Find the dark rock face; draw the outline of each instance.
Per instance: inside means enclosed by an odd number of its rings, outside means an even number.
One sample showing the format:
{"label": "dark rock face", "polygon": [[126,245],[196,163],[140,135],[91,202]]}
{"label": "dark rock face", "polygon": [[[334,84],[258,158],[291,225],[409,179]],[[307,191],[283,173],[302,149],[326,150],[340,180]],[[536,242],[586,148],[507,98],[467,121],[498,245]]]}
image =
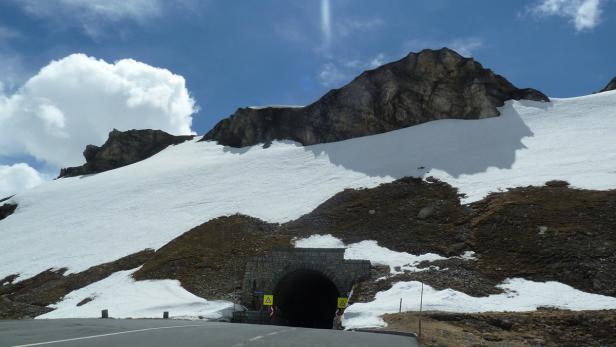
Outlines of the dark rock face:
{"label": "dark rock face", "polygon": [[614,90],[616,90],[616,77],[615,77],[599,92],[604,92]]}
{"label": "dark rock face", "polygon": [[346,86],[329,92],[316,102],[303,108],[278,108],[272,107],[259,109],[241,108],[228,118],[223,120],[204,136],[203,140],[214,140],[226,146],[241,147],[285,139],[296,141],[304,145],[331,142],[386,132],[434,120],[454,118],[461,119],[472,119],[499,116],[498,108],[511,99],[525,99],[539,101],[550,101],[545,95],[535,89],[518,89],[501,76],[494,73],[472,59],[463,57],[450,49],[445,48],[438,50],[425,50],[419,53],[412,53],[400,60],[363,73]]}
{"label": "dark rock face", "polygon": [[161,151],[170,145],[178,144],[193,138],[193,136],[174,136],[160,130],[131,130],[122,132],[114,129],[110,132],[108,140],[100,147],[93,145],[88,145],[83,153],[87,163],[81,166],[75,167],[63,168],[60,173],[59,178],[64,177],[70,177],[97,173],[128,165],[148,158]]}
{"label": "dark rock face", "polygon": [[0,205],[0,220],[2,220],[9,216],[10,215],[16,210],[17,206],[16,204],[2,204],[4,205]]}

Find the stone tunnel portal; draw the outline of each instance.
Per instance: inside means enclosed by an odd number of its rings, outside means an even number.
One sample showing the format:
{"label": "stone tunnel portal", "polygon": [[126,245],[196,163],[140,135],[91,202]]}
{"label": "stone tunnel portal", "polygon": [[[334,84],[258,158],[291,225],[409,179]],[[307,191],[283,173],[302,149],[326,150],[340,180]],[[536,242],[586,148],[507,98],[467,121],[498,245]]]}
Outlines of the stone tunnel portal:
{"label": "stone tunnel portal", "polygon": [[[252,311],[234,316],[234,321],[254,323],[264,323],[319,328],[331,328],[339,296],[348,298],[355,283],[369,276],[370,272],[370,262],[366,260],[344,260],[344,248],[327,249],[319,248],[285,248],[276,249],[265,255],[252,258],[247,264],[242,289],[242,304]],[[265,313],[270,309],[262,304],[265,295],[273,295],[274,316],[271,318]]]}
{"label": "stone tunnel portal", "polygon": [[336,309],[337,299],[340,294],[334,283],[325,275],[317,271],[303,269],[305,270],[297,270],[287,275],[281,279],[275,288],[274,295],[277,301],[277,323],[281,323],[286,325],[315,328],[331,328]]}

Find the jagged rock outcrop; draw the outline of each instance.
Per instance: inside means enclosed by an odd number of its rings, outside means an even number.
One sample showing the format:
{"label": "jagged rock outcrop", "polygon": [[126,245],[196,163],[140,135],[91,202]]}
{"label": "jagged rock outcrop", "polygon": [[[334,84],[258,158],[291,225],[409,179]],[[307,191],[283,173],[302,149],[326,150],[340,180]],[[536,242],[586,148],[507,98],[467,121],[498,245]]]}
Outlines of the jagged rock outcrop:
{"label": "jagged rock outcrop", "polygon": [[109,139],[100,147],[93,145],[88,145],[83,153],[87,163],[81,166],[65,168],[61,169],[59,177],[68,177],[98,173],[124,166],[146,159],[161,151],[170,145],[175,145],[193,138],[195,136],[174,136],[160,130],[150,130],[152,129],[139,130],[119,131],[115,129],[109,133]]}
{"label": "jagged rock outcrop", "polygon": [[400,60],[363,73],[346,86],[329,92],[313,104],[300,108],[271,107],[261,108],[241,108],[228,118],[223,120],[204,136],[203,140],[214,140],[226,146],[241,147],[285,139],[296,141],[304,145],[331,142],[390,131],[438,119],[472,119],[499,116],[498,108],[511,99],[526,99],[538,101],[550,101],[545,95],[535,89],[518,89],[504,78],[487,69],[471,58],[465,58],[452,50],[445,48],[438,50],[424,50],[419,53],[412,53]]}
{"label": "jagged rock outcrop", "polygon": [[599,92],[604,92],[614,90],[616,90],[616,77],[615,77]]}

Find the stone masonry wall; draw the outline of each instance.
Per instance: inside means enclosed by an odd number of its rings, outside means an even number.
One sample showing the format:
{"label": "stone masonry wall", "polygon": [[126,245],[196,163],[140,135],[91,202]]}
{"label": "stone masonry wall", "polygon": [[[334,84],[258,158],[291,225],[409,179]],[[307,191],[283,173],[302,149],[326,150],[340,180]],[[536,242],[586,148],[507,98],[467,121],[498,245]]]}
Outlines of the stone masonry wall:
{"label": "stone masonry wall", "polygon": [[253,310],[256,302],[254,293],[273,294],[277,285],[286,275],[299,270],[312,270],[317,271],[325,275],[335,284],[341,296],[345,296],[349,294],[354,283],[368,276],[370,272],[370,262],[366,260],[344,260],[345,249],[341,248],[328,249],[324,248],[296,248],[292,249],[274,249],[268,255],[251,258],[247,264],[243,284],[242,303]]}

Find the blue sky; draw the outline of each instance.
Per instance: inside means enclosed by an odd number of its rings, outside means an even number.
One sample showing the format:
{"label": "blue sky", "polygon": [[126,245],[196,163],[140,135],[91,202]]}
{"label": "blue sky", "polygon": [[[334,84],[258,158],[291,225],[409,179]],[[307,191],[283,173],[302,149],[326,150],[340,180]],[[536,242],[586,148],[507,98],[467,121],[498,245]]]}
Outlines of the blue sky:
{"label": "blue sky", "polygon": [[[238,107],[269,104],[308,104],[330,89],[342,86],[363,70],[400,58],[410,51],[448,46],[473,57],[520,87],[534,87],[553,97],[578,96],[600,90],[616,73],[616,21],[616,0],[529,0],[525,1],[455,0],[410,1],[406,0],[262,0],[258,1],[136,0],[53,0],[44,2],[32,0],[5,0],[0,3],[0,78],[7,98],[20,90],[26,81],[51,62],[79,52],[110,63],[128,58],[184,76],[187,89],[200,110],[192,115],[192,129],[201,135]],[[43,156],[16,150],[0,152],[0,164],[9,165],[22,161],[38,170],[55,170],[59,164],[50,164]],[[92,138],[90,142],[100,142],[100,138]],[[71,149],[81,153],[83,147]]]}

